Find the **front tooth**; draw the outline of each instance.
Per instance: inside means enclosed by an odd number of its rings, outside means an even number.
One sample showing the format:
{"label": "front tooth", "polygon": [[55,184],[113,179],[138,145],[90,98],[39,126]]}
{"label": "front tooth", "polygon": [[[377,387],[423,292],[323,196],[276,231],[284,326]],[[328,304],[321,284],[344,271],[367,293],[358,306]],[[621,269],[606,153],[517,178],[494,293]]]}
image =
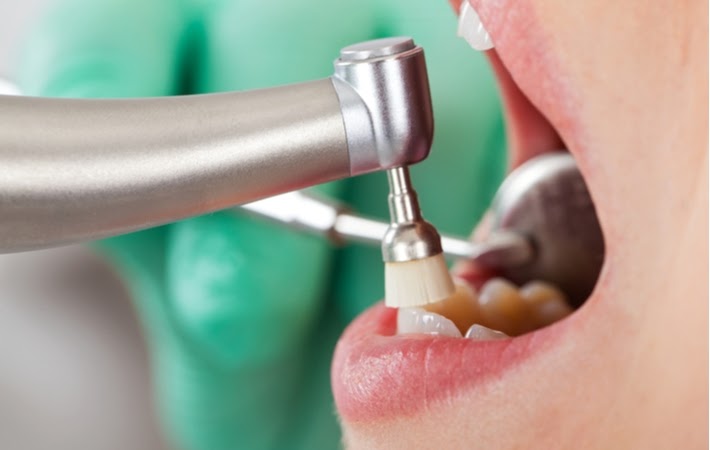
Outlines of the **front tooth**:
{"label": "front tooth", "polygon": [[484,325],[497,330],[500,330],[509,335],[517,335],[523,333],[529,329],[529,321],[527,317],[528,310],[520,295],[516,286],[506,280],[499,278],[493,278],[484,284],[479,295],[479,305],[484,319],[482,322]]}
{"label": "front tooth", "polygon": [[480,322],[481,314],[478,307],[478,303],[475,291],[463,281],[455,280],[456,289],[453,295],[441,301],[423,306],[423,309],[440,315],[452,321],[462,333],[475,323]]}
{"label": "front tooth", "polygon": [[434,313],[418,308],[399,308],[397,315],[397,334],[428,334],[455,337],[462,337],[461,333],[454,323],[450,320],[438,314]]}
{"label": "front tooth", "polygon": [[469,3],[468,0],[464,0],[461,5],[460,9],[457,35],[466,40],[473,49],[480,51],[490,50],[495,47],[489,34],[482,23],[477,13]]}
{"label": "front tooth", "polygon": [[509,336],[504,333],[500,331],[494,330],[484,326],[477,324],[473,324],[468,330],[465,335],[465,337],[470,339],[477,340],[495,340],[508,338]]}

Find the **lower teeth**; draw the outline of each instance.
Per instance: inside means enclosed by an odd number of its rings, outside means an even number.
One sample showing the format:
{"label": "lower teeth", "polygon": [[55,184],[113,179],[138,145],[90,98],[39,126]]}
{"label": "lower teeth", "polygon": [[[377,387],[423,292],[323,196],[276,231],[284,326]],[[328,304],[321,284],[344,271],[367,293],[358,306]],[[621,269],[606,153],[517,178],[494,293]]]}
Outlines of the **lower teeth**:
{"label": "lower teeth", "polygon": [[450,297],[440,302],[428,305],[423,308],[400,308],[398,312],[397,334],[428,334],[455,337],[464,337],[476,340],[491,340],[520,335],[551,324],[569,315],[572,311],[563,294],[555,287],[545,282],[535,281],[526,284],[519,289],[508,281],[498,278],[494,278],[485,283],[479,294],[463,282],[457,282],[456,292]]}
{"label": "lower teeth", "polygon": [[468,330],[465,335],[465,337],[470,339],[477,340],[491,340],[504,339],[509,336],[500,331],[494,330],[478,324],[473,324]]}

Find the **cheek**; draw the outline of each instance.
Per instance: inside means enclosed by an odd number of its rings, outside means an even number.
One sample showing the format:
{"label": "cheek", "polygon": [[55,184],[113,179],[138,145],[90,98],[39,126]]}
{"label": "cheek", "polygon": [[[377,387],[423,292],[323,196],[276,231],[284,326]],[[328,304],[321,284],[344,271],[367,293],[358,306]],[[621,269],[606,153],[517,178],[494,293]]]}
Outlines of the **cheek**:
{"label": "cheek", "polygon": [[[532,0],[532,11],[538,18],[544,38],[550,45],[575,101],[573,113],[579,117],[582,124],[577,145],[582,148],[588,171],[585,175],[599,207],[599,214],[608,236],[623,235],[633,240],[640,235],[627,230],[648,229],[646,236],[666,234],[674,225],[670,222],[678,207],[677,199],[688,196],[686,183],[688,174],[692,172],[692,158],[679,158],[674,149],[689,150],[688,136],[694,134],[687,129],[701,115],[692,110],[698,90],[707,91],[695,83],[693,61],[692,31],[703,24],[693,24],[692,13],[685,3],[594,0],[579,2],[559,0]],[[559,129],[564,129],[564,118],[554,125]],[[650,241],[638,242],[637,247],[652,245]],[[675,212],[660,217],[659,211]],[[546,96],[554,95],[554,90],[548,90]]]}

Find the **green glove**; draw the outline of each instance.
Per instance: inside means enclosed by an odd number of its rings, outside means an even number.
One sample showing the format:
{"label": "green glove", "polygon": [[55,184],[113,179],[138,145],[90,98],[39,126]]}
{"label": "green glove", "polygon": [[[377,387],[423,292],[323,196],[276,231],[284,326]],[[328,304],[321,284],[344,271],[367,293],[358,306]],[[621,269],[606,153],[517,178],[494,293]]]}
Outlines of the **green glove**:
{"label": "green glove", "polygon": [[[177,447],[188,449],[335,449],[340,439],[329,386],[329,365],[335,340],[347,321],[383,295],[382,267],[378,250],[353,246],[335,251],[325,242],[230,212],[222,212],[97,243],[129,286],[150,347],[160,411],[168,434]],[[325,77],[332,73],[332,61],[343,46],[367,39],[400,34],[411,35],[426,51],[436,118],[436,138],[431,157],[412,171],[426,217],[443,231],[466,235],[485,207],[504,169],[502,119],[492,76],[481,57],[454,36],[456,20],[444,2],[414,8],[403,0],[380,2],[373,0],[347,4],[323,0],[287,1],[70,0],[62,2],[48,15],[29,43],[20,83],[24,92],[34,95],[73,97],[135,97],[250,89]],[[344,199],[364,213],[386,217],[386,182],[383,174],[374,175],[318,187],[321,192]]]}

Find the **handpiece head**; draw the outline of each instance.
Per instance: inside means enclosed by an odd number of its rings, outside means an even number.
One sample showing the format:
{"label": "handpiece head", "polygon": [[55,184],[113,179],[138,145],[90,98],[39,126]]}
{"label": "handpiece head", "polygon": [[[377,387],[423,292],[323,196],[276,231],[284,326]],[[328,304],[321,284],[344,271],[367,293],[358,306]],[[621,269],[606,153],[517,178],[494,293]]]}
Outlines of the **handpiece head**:
{"label": "handpiece head", "polygon": [[433,138],[433,116],[429,85],[423,49],[415,44],[410,37],[394,37],[364,42],[343,48],[338,59],[334,63],[335,68],[333,81],[341,106],[350,157],[351,175],[355,175],[417,163],[428,157]]}

